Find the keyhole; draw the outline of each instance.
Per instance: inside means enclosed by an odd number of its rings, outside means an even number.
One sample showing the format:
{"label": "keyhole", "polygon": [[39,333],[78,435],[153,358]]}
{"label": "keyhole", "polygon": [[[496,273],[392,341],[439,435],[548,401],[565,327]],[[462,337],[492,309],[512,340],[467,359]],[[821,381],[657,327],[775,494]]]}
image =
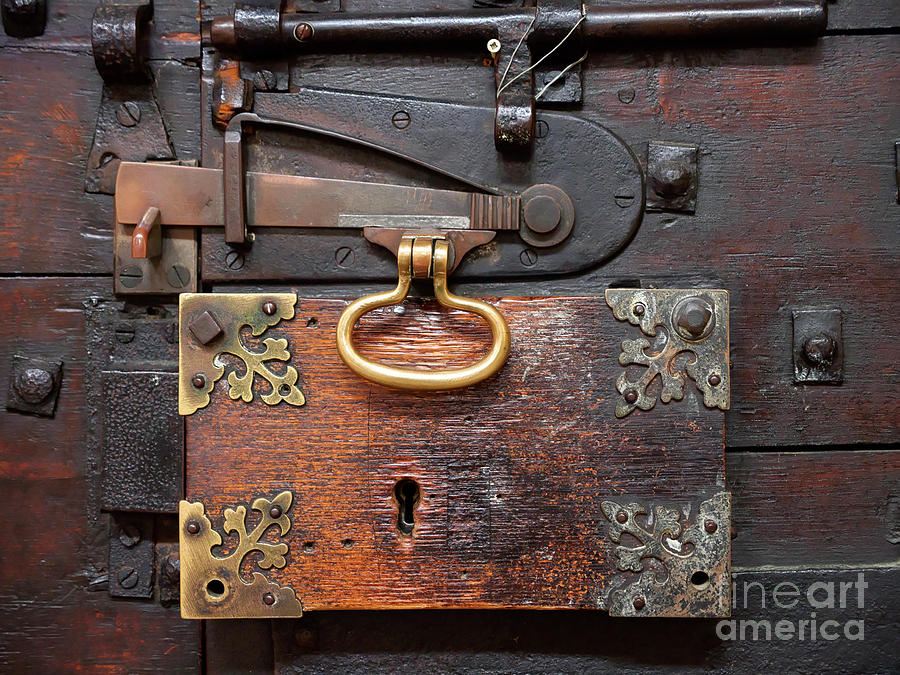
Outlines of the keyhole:
{"label": "keyhole", "polygon": [[397,482],[394,492],[398,505],[398,517],[397,526],[401,533],[405,535],[411,535],[413,531],[415,523],[415,509],[420,499],[420,494],[419,485],[413,479],[403,479]]}

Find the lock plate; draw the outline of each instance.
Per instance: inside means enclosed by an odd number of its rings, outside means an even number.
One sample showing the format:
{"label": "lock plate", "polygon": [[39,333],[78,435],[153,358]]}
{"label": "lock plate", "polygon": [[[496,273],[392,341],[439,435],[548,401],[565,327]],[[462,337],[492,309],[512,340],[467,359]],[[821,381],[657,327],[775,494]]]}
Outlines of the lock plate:
{"label": "lock plate", "polygon": [[[390,389],[361,378],[343,364],[335,346],[335,332],[346,301],[297,298],[293,317],[285,317],[258,337],[287,340],[289,361],[277,365],[296,369],[305,405],[264,404],[269,385],[261,376],[252,380],[252,400],[231,396],[228,377],[215,381],[208,404],[186,417],[186,500],[201,505],[220,533],[227,509],[291,491],[291,528],[277,539],[288,546],[283,565],[265,569],[266,582],[293,589],[304,612],[322,609],[438,608],[443,607],[591,608],[632,615],[637,593],[646,601],[638,616],[727,616],[730,536],[700,541],[712,498],[717,528],[728,533],[730,517],[723,472],[723,409],[704,405],[702,390],[686,385],[681,399],[618,418],[621,341],[643,337],[640,327],[618,320],[603,296],[487,299],[508,321],[512,342],[508,361],[498,375],[473,386],[449,392],[413,392]],[[488,329],[479,317],[409,298],[402,306],[381,308],[362,317],[353,337],[357,349],[376,362],[430,368],[461,366],[477,361],[490,342]],[[611,539],[610,502],[628,510],[647,534],[631,563],[618,550],[636,547],[630,538]],[[662,586],[653,581],[662,568],[672,571],[671,583]],[[697,584],[682,578],[688,572],[708,575]],[[183,584],[200,584],[183,570]],[[255,604],[259,616],[267,616],[268,607]],[[248,338],[247,348],[261,351],[260,345]],[[253,582],[246,567],[243,582]]]}

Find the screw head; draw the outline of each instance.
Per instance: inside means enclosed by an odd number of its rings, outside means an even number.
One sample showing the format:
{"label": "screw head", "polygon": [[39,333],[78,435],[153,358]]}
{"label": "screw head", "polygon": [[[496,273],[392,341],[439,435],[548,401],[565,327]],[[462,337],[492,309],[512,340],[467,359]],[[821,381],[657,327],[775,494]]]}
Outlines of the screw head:
{"label": "screw head", "polygon": [[199,534],[201,527],[199,521],[191,519],[186,524],[186,529],[189,534],[194,535]]}
{"label": "screw head", "polygon": [[17,373],[14,382],[14,387],[16,392],[22,400],[30,404],[38,404],[47,399],[53,391],[55,383],[51,373],[41,368],[29,367]]}
{"label": "screw head", "polygon": [[633,599],[633,606],[635,610],[640,611],[645,607],[645,601],[643,597],[639,596]]}
{"label": "screw head", "polygon": [[627,403],[632,405],[636,403],[638,399],[638,392],[634,390],[629,390],[624,393],[624,399]]}
{"label": "screw head", "polygon": [[276,74],[267,69],[256,72],[253,79],[254,85],[257,89],[267,91],[275,89],[277,82]]}
{"label": "screw head", "polygon": [[707,533],[712,534],[716,532],[718,527],[716,522],[712,520],[706,520],[704,524],[704,528]]}
{"label": "screw head", "polygon": [[141,268],[136,266],[127,266],[120,270],[119,275],[119,280],[122,286],[126,288],[133,288],[139,285],[143,277],[143,272]]}
{"label": "screw head", "polygon": [[633,102],[636,93],[634,88],[626,87],[618,91],[617,96],[621,103],[629,104]]}
{"label": "screw head", "polygon": [[501,48],[501,43],[497,38],[493,38],[487,41],[487,49],[490,54],[494,55],[498,54]]}
{"label": "screw head", "polygon": [[271,316],[275,314],[277,310],[277,306],[275,302],[271,301],[267,301],[263,303],[262,308],[263,313],[269,316]]}
{"label": "screw head", "polygon": [[803,345],[803,356],[812,366],[826,366],[832,363],[836,354],[837,348],[837,343],[833,336],[827,333],[819,333],[806,339]]}
{"label": "screw head", "polygon": [[301,42],[309,40],[314,35],[314,29],[309,23],[299,23],[294,30],[294,35],[297,40]]}
{"label": "screw head", "polygon": [[552,197],[548,195],[537,195],[527,201],[523,209],[523,215],[526,226],[534,232],[543,234],[551,232],[558,227],[562,214],[562,210],[558,202]]}
{"label": "screw head", "polygon": [[128,127],[134,127],[140,122],[141,116],[141,110],[137,103],[130,100],[119,105],[115,113],[117,121],[123,126]]}
{"label": "screw head", "polygon": [[242,252],[231,250],[226,253],[224,262],[226,267],[231,270],[239,270],[245,265],[245,258]]}
{"label": "screw head", "polygon": [[191,380],[192,386],[198,389],[202,389],[206,384],[206,378],[204,374],[199,372],[194,374]]}
{"label": "screw head", "polygon": [[124,566],[118,570],[117,577],[117,582],[120,587],[127,589],[134,588],[137,584],[139,580],[139,576],[137,572],[134,568],[128,566]]}
{"label": "screw head", "polygon": [[275,504],[269,509],[269,513],[270,517],[274,519],[278,519],[283,513],[282,509],[279,505]]}
{"label": "screw head", "polygon": [[407,111],[400,110],[394,113],[392,117],[392,122],[395,127],[400,130],[408,128],[411,121],[411,117]]}
{"label": "screw head", "polygon": [[628,517],[627,513],[621,510],[619,511],[618,511],[616,515],[616,519],[618,523],[623,524],[627,522],[628,518]]}
{"label": "screw head", "polygon": [[537,254],[533,250],[529,249],[523,249],[520,255],[520,261],[524,266],[529,267],[535,265],[538,259]]}
{"label": "screw head", "polygon": [[262,598],[264,603],[269,606],[274,605],[276,600],[275,596],[271,593],[267,592],[267,593],[263,594]]}
{"label": "screw head", "polygon": [[712,306],[707,300],[694,295],[679,302],[674,311],[673,322],[677,334],[688,341],[697,341],[705,338],[711,333],[715,323],[715,319]]}
{"label": "screw head", "polygon": [[636,303],[633,308],[633,314],[639,317],[644,315],[646,310],[645,306],[641,303]]}
{"label": "screw head", "polygon": [[170,287],[177,289],[185,287],[190,281],[191,274],[186,267],[182,265],[171,265],[167,271],[167,281]]}
{"label": "screw head", "polygon": [[711,386],[716,387],[721,383],[721,377],[717,374],[714,373],[709,375],[708,382]]}
{"label": "screw head", "polygon": [[354,250],[349,247],[344,246],[338,248],[335,252],[335,261],[338,266],[345,269],[352,267],[355,263],[356,256]]}
{"label": "screw head", "polygon": [[120,542],[127,548],[131,548],[140,542],[141,538],[140,530],[134,524],[126,524],[121,530],[119,536]]}

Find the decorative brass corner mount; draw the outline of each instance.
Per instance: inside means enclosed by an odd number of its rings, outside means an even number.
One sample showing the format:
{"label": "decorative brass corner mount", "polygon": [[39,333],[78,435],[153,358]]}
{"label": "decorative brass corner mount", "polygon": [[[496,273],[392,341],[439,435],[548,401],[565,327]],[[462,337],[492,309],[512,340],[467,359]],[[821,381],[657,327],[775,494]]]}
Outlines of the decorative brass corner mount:
{"label": "decorative brass corner mount", "polygon": [[271,500],[260,498],[253,501],[251,508],[261,514],[260,522],[248,533],[246,520],[247,510],[244,504],[224,511],[224,532],[238,534],[238,543],[232,552],[224,557],[215,556],[210,549],[222,544],[222,537],[213,527],[202,503],[181,500],[179,507],[179,532],[181,575],[181,617],[192,619],[298,617],[302,615],[302,605],[291,588],[270,581],[260,572],[252,571],[252,581],[246,581],[241,574],[241,563],[252,552],[262,553],[262,558],[255,563],[260,569],[284,568],[288,544],[266,542],[261,539],[267,530],[277,526],[281,538],[290,530],[291,522],[288,513],[292,503],[292,492],[284,491]]}
{"label": "decorative brass corner mount", "polygon": [[[701,502],[692,517],[690,505],[683,509],[671,504],[652,504],[649,508],[643,503],[606,500],[600,504],[609,523],[608,538],[617,545],[614,552],[617,567],[622,573],[636,573],[613,585],[608,597],[608,612],[614,616],[671,617],[723,617],[731,615],[731,493],[720,492]],[[620,543],[623,532],[637,540],[637,547]],[[654,566],[644,564],[652,559]]]}
{"label": "decorative brass corner mount", "polygon": [[281,375],[273,372],[267,363],[273,361],[290,361],[287,339],[266,338],[262,343],[264,352],[253,352],[244,345],[240,333],[248,325],[254,338],[281,321],[293,318],[297,295],[290,293],[262,294],[197,294],[187,293],[180,296],[179,311],[179,413],[187,416],[208,405],[215,383],[224,375],[225,367],[219,356],[226,354],[240,359],[245,367],[243,375],[232,369],[227,378],[230,398],[251,402],[254,397],[254,377],[259,374],[268,384],[270,392],[259,396],[265,404],[274,405],[282,401],[295,406],[301,406],[306,402],[303,393],[296,385],[299,377],[295,367],[285,366]]}
{"label": "decorative brass corner mount", "polygon": [[685,381],[675,361],[684,353],[694,358],[685,358],[683,369],[702,393],[705,407],[727,410],[730,406],[729,337],[729,293],[723,290],[675,289],[606,289],[605,297],[616,318],[640,327],[643,334],[655,339],[654,344],[644,337],[623,340],[619,363],[623,366],[639,365],[646,367],[637,381],[630,381],[625,371],[616,380],[616,388],[622,396],[616,407],[616,417],[625,417],[638,408],[647,412],[656,405],[657,394],[648,392],[648,388],[658,375],[661,380],[659,398],[665,403],[683,398]]}

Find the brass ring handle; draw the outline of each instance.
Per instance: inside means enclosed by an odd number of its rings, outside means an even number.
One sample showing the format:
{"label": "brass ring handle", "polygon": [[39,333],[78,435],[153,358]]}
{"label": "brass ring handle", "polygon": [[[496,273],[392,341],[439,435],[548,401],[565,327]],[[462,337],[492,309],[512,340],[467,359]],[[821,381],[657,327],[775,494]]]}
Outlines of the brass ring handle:
{"label": "brass ring handle", "polygon": [[[340,316],[337,329],[337,349],[344,363],[357,374],[376,383],[395,388],[423,391],[436,391],[463,388],[488,378],[498,372],[507,359],[510,347],[510,332],[503,315],[490,304],[452,294],[447,288],[447,273],[450,256],[450,247],[447,239],[425,236],[403,238],[398,249],[398,284],[392,291],[365,296],[351,303]],[[492,345],[488,354],[474,364],[460,368],[429,370],[390,366],[365,358],[357,351],[352,338],[353,327],[361,316],[377,308],[400,303],[407,296],[412,276],[421,277],[433,277],[435,297],[441,305],[477,314],[486,320],[492,332]]]}

